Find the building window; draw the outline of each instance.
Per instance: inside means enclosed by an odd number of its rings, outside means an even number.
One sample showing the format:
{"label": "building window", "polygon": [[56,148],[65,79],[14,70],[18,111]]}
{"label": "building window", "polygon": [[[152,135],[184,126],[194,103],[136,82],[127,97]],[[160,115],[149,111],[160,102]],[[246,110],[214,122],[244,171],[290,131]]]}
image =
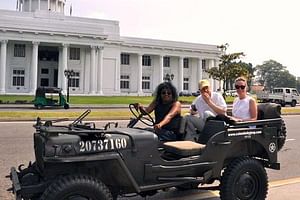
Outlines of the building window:
{"label": "building window", "polygon": [[189,59],[188,58],[184,58],[183,61],[183,67],[185,68],[189,68]]}
{"label": "building window", "polygon": [[42,68],[41,70],[41,74],[49,74],[49,69],[47,68]]}
{"label": "building window", "polygon": [[70,60],[80,60],[80,48],[70,48],[70,52],[69,57]]}
{"label": "building window", "polygon": [[142,65],[145,66],[151,66],[151,57],[146,55],[145,54],[142,58]]}
{"label": "building window", "polygon": [[163,60],[163,66],[166,67],[170,67],[170,57],[164,57]]}
{"label": "building window", "polygon": [[70,77],[69,82],[69,86],[75,88],[79,88],[80,86],[80,72],[74,72],[74,76]]}
{"label": "building window", "polygon": [[13,82],[12,85],[15,86],[24,86],[25,80],[25,70],[23,69],[14,69],[13,72],[12,78]]}
{"label": "building window", "polygon": [[14,57],[25,57],[25,44],[15,44],[14,47]]}
{"label": "building window", "polygon": [[206,70],[206,60],[202,60],[202,69],[205,70]]}
{"label": "building window", "polygon": [[121,54],[121,64],[124,65],[130,65],[130,55],[128,54]]}
{"label": "building window", "polygon": [[184,78],[183,83],[183,90],[189,90],[189,78]]}
{"label": "building window", "polygon": [[142,79],[142,89],[146,90],[150,90],[150,76],[143,76]]}
{"label": "building window", "polygon": [[129,82],[130,84],[129,79],[130,79],[129,75],[121,75],[120,78],[120,88],[123,89],[129,89]]}

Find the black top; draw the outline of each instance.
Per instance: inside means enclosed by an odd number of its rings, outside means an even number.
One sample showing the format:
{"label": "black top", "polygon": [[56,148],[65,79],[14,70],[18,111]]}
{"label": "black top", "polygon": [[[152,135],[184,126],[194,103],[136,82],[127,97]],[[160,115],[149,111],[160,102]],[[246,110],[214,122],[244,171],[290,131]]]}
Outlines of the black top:
{"label": "black top", "polygon": [[[155,108],[155,123],[157,124],[162,121],[167,114],[168,114],[172,107],[174,102],[173,103],[163,104],[157,104]],[[178,114],[177,115],[173,117],[169,123],[161,127],[164,129],[172,131],[177,134],[179,133],[180,124],[181,116],[182,115]]]}

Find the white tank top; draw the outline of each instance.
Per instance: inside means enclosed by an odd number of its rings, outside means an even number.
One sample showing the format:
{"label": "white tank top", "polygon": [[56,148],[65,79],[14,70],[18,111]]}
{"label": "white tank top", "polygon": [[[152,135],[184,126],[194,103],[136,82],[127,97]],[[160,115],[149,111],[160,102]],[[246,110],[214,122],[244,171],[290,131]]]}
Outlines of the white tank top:
{"label": "white tank top", "polygon": [[248,96],[247,96],[243,99],[236,98],[235,100],[234,100],[232,112],[233,117],[235,117],[241,119],[249,119],[251,118],[250,111],[249,106],[250,108],[250,99],[252,99]]}

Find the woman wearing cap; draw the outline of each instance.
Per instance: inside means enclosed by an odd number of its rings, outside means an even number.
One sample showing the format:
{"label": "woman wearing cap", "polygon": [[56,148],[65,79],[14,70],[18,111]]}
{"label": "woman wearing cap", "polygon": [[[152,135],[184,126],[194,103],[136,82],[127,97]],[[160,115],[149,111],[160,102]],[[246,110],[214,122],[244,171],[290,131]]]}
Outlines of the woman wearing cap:
{"label": "woman wearing cap", "polygon": [[179,132],[180,125],[181,119],[181,104],[178,100],[178,96],[176,88],[169,82],[165,82],[158,85],[155,91],[155,97],[148,107],[144,108],[138,104],[138,107],[144,109],[148,113],[154,111],[155,117],[155,122],[154,129],[160,141],[173,141],[182,139],[182,135]]}
{"label": "woman wearing cap", "polygon": [[232,119],[236,121],[252,121],[257,119],[257,105],[255,99],[247,94],[247,80],[243,77],[238,77],[235,81],[235,86],[238,96],[234,101],[233,103],[232,114]]}
{"label": "woman wearing cap", "polygon": [[[188,140],[197,140],[198,136],[198,132],[203,130],[205,123],[206,119],[211,116],[215,116],[219,114],[225,115],[227,108],[226,102],[225,101],[221,94],[216,92],[212,92],[210,86],[209,81],[204,79],[205,80],[200,80],[198,84],[200,92],[200,94],[193,102],[190,111],[191,115],[189,115],[185,116],[186,124],[186,134],[185,139]],[[199,114],[199,117],[193,116],[195,114]]]}

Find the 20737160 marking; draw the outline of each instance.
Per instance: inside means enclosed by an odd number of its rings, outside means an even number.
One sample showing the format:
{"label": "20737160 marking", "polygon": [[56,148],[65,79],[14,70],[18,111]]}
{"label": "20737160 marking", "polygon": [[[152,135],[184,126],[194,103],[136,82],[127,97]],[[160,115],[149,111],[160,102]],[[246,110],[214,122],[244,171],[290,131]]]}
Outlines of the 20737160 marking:
{"label": "20737160 marking", "polygon": [[128,144],[126,138],[113,138],[115,139],[110,138],[112,139],[96,140],[91,140],[81,141],[79,142],[80,148],[80,152],[90,152],[105,151],[119,149],[124,149],[126,148]]}

